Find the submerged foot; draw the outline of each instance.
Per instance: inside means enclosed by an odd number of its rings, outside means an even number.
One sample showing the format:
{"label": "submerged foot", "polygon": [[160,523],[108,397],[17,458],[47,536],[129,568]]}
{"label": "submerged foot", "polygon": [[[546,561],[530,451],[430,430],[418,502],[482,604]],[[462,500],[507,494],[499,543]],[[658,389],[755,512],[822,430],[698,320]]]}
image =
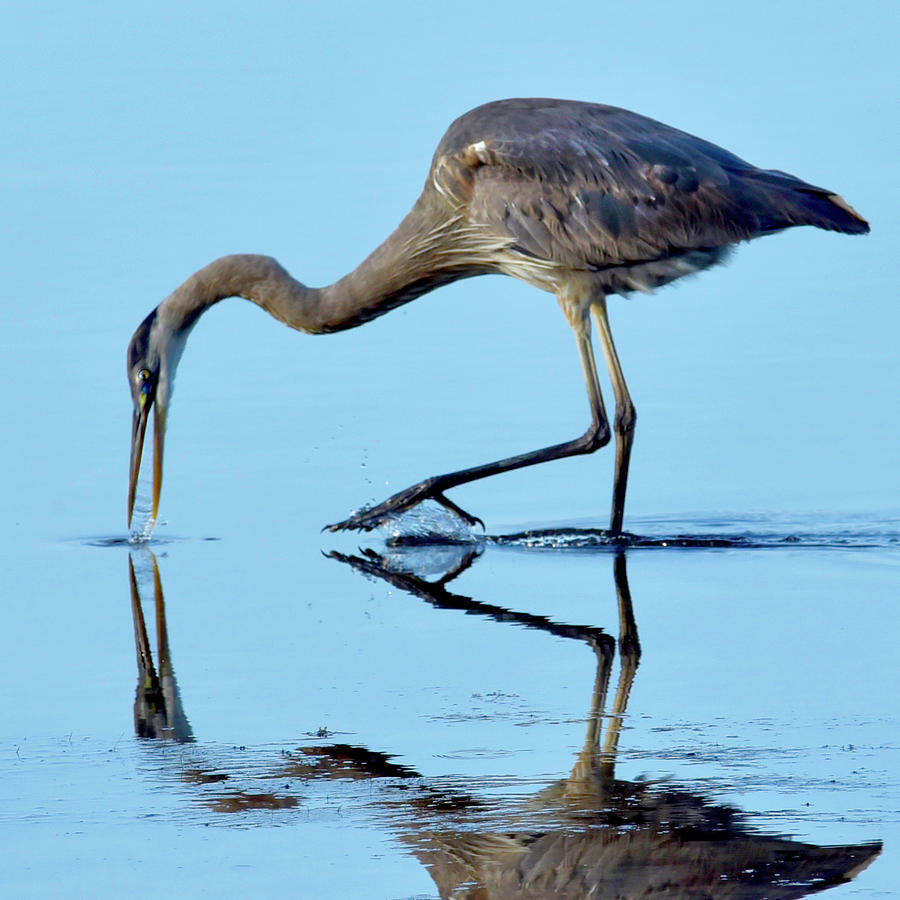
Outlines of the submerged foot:
{"label": "submerged foot", "polygon": [[323,530],[334,532],[345,530],[370,531],[413,508],[422,502],[429,499],[433,500],[463,520],[470,526],[478,524],[484,527],[483,520],[468,513],[444,495],[438,487],[438,479],[428,479],[392,496],[376,506],[361,510],[342,522],[326,526]]}

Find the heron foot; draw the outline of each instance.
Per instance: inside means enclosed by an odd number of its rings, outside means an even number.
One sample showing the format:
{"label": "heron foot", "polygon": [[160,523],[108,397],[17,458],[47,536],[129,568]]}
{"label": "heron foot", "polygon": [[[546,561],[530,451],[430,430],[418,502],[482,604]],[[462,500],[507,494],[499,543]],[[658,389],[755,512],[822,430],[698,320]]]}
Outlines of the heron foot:
{"label": "heron foot", "polygon": [[384,524],[387,520],[411,509],[427,499],[433,500],[466,522],[469,526],[484,525],[481,519],[468,513],[444,495],[438,487],[438,479],[428,479],[390,497],[376,506],[361,510],[344,521],[327,526],[323,529],[332,532],[347,530],[370,531]]}

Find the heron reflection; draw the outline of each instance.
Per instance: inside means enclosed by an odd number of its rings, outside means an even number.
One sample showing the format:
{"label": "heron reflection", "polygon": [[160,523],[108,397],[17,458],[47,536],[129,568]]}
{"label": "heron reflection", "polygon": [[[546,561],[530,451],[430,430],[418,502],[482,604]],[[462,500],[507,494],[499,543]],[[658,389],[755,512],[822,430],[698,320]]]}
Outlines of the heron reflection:
{"label": "heron reflection", "polygon": [[134,551],[129,553],[129,583],[137,658],[138,678],[134,704],[135,734],[141,738],[164,738],[183,743],[194,742],[192,729],[183,709],[170,654],[162,585],[156,556],[147,549],[141,555],[144,562],[150,564],[153,587],[153,605],[156,629],[158,669],[154,663],[134,560]]}
{"label": "heron reflection", "polygon": [[[470,776],[426,777],[389,754],[322,736],[272,758],[271,749],[221,751],[196,745],[178,760],[178,780],[194,786],[207,812],[250,816],[252,810],[286,811],[343,790],[341,803],[393,833],[427,868],[443,898],[489,900],[560,897],[794,898],[850,881],[880,853],[880,843],[821,847],[753,830],[738,810],[714,801],[692,789],[656,782],[616,778],[615,765],[621,728],[641,652],[623,553],[613,557],[619,633],[618,641],[598,627],[566,624],[455,594],[447,586],[477,560],[480,548],[458,547],[448,571],[435,574],[435,560],[406,550],[330,556],[430,603],[436,609],[452,609],[534,629],[589,646],[597,660],[583,745],[566,777],[529,795],[498,796],[496,781]],[[172,713],[153,734],[177,739],[176,719],[183,720],[168,647],[161,582],[153,559],[154,602],[159,630],[160,672],[168,672],[171,691],[138,691],[139,696],[154,698],[153,713],[158,717],[160,693]],[[143,653],[149,651],[133,566],[130,571],[140,685],[153,685]],[[607,710],[617,646],[620,664],[612,701]],[[152,736],[145,719],[134,717],[139,736]]]}

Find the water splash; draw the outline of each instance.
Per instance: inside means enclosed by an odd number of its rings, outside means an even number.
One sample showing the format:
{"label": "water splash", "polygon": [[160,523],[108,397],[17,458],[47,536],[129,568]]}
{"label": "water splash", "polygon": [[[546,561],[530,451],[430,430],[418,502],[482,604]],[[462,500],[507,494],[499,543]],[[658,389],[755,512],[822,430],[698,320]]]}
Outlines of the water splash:
{"label": "water splash", "polygon": [[130,544],[137,545],[148,543],[151,539],[153,530],[156,524],[156,520],[149,513],[145,516],[139,517],[145,519],[143,526],[139,528],[135,527],[135,522],[134,518],[128,539]]}
{"label": "water splash", "polygon": [[134,507],[128,539],[131,544],[142,544],[150,541],[152,533],[157,523],[157,519],[152,516],[152,455],[145,453],[141,461],[141,468],[138,480]]}
{"label": "water splash", "polygon": [[401,514],[388,516],[378,527],[385,534],[387,543],[396,545],[409,544],[477,544],[483,541],[483,537],[479,534],[460,516],[430,499]]}

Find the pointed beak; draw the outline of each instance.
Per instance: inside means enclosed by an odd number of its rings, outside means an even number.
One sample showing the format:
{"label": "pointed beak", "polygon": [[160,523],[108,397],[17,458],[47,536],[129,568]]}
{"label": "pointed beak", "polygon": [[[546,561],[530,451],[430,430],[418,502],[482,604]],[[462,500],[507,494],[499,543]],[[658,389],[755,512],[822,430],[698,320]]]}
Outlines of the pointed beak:
{"label": "pointed beak", "polygon": [[136,496],[137,484],[139,476],[145,435],[148,419],[149,409],[146,404],[141,404],[140,408],[135,410],[133,418],[128,499],[128,527],[131,527]]}
{"label": "pointed beak", "polygon": [[160,499],[163,468],[163,456],[166,419],[166,409],[158,399],[154,407],[154,448],[152,518],[153,523],[157,519]]}
{"label": "pointed beak", "polygon": [[153,485],[151,522],[157,519],[161,491],[166,415],[166,408],[158,401],[154,402],[141,395],[139,405],[133,414],[128,500],[128,527],[131,528],[144,443],[151,407],[153,407],[154,424]]}

